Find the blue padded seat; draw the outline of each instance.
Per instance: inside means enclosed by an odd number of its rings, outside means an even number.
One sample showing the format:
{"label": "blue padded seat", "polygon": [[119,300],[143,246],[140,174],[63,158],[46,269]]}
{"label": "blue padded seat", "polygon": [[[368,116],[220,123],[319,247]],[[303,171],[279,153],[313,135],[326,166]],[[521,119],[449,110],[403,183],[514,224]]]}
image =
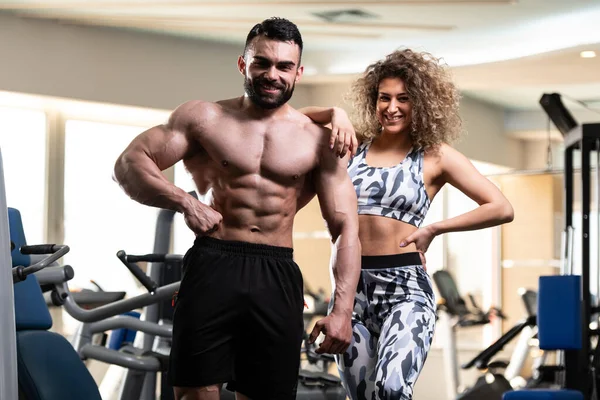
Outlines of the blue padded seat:
{"label": "blue padded seat", "polygon": [[101,400],[100,394],[93,378],[69,342],[61,335],[43,330],[26,330],[17,332],[17,357],[19,388],[27,400],[51,400],[78,399]]}
{"label": "blue padded seat", "polygon": [[582,325],[583,321],[581,307],[581,276],[575,275],[559,275],[557,276],[540,276],[539,279],[537,320],[539,345],[540,349],[550,350],[582,349]]}
{"label": "blue padded seat", "polygon": [[[97,385],[71,344],[63,336],[47,330],[52,326],[52,320],[40,287],[35,276],[30,274],[25,280],[14,285],[15,314],[16,324],[18,382],[20,394],[27,400],[59,400],[74,399],[101,400]],[[21,254],[19,250],[26,242],[19,210],[8,208],[10,237],[15,246],[11,253],[13,267],[20,265],[29,266],[30,258]]]}
{"label": "blue padded seat", "polygon": [[528,390],[521,390],[506,392],[503,396],[503,400],[584,400],[583,394],[581,392],[573,390],[560,390],[538,389],[530,389]]}

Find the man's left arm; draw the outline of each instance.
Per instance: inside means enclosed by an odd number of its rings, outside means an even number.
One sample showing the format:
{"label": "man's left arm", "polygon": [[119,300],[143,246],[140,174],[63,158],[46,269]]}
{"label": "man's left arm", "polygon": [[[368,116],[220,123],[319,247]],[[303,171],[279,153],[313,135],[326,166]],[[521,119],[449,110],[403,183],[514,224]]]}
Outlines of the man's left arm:
{"label": "man's left arm", "polygon": [[323,144],[320,156],[320,166],[314,175],[315,181],[315,187],[322,213],[332,238],[334,249],[332,255],[332,265],[334,281],[334,305],[330,314],[317,322],[310,336],[310,343],[314,342],[320,332],[324,333],[326,337],[317,352],[336,354],[343,353],[350,344],[352,335],[351,320],[356,290],[360,273],[360,261],[361,249],[358,234],[358,225],[357,202],[356,194],[346,168],[348,163],[348,155],[342,158],[337,157],[329,151],[326,144]]}

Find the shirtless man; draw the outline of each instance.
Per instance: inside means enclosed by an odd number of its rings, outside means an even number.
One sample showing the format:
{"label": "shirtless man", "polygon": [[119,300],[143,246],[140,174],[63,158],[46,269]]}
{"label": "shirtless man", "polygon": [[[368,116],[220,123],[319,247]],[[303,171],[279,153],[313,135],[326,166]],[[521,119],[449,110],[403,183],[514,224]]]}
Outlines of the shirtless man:
{"label": "shirtless man", "polygon": [[[286,104],[303,72],[301,65],[302,39],[295,25],[285,19],[273,18],[256,25],[249,33],[243,55],[239,57],[238,67],[244,78],[245,96],[216,102],[190,101],[178,107],[165,125],[153,127],[135,138],[115,163],[115,178],[129,196],[142,204],[174,210],[183,214],[186,223],[197,235],[194,245],[184,256],[183,277],[175,308],[169,377],[177,399],[217,400],[223,383],[228,382],[238,399],[283,400],[295,398],[303,327],[303,276],[292,258],[292,233],[295,214],[316,195],[335,246],[332,259],[335,304],[329,316],[317,322],[310,337],[313,341],[321,331],[326,336],[318,351],[322,353],[342,354],[351,342],[351,315],[360,267],[356,194],[346,171],[348,159],[336,157],[329,147],[329,132]],[[161,172],[181,160],[192,175],[200,194],[212,188],[213,200],[209,207],[166,180]]]}

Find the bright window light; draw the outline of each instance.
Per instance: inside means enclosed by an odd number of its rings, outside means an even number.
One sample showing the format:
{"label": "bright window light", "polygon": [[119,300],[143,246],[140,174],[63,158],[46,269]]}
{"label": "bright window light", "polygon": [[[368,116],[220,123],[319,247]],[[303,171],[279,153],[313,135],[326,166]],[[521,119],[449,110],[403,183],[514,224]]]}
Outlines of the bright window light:
{"label": "bright window light", "polygon": [[117,259],[116,254],[121,249],[130,254],[141,254],[152,253],[156,221],[158,209],[145,206],[130,199],[112,179],[114,164],[119,154],[123,151],[133,138],[146,128],[76,120],[68,120],[66,124],[65,141],[64,224],[65,235],[64,243],[70,246],[71,250],[65,258],[65,262],[73,266],[75,273],[71,286],[93,288],[89,281],[93,280],[105,290],[125,291],[130,294],[136,292],[139,285],[127,268]]}
{"label": "bright window light", "polygon": [[4,107],[0,107],[0,148],[2,153],[7,202],[7,206],[18,209],[21,213],[26,237],[29,244],[39,244],[44,243],[46,210],[45,194],[46,186],[46,116],[42,111]]}

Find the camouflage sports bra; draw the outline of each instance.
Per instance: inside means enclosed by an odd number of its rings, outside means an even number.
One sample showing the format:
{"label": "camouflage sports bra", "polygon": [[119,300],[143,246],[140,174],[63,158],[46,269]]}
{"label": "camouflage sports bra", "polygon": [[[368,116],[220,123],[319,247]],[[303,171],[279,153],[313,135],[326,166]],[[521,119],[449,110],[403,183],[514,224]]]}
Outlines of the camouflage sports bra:
{"label": "camouflage sports bra", "polygon": [[396,219],[418,227],[422,224],[430,205],[430,201],[427,194],[423,180],[423,169],[424,151],[412,148],[400,164],[390,167],[370,167],[365,160],[371,142],[367,142],[360,145],[355,155],[348,165],[348,172],[354,185],[358,200],[358,214],[377,215]]}

